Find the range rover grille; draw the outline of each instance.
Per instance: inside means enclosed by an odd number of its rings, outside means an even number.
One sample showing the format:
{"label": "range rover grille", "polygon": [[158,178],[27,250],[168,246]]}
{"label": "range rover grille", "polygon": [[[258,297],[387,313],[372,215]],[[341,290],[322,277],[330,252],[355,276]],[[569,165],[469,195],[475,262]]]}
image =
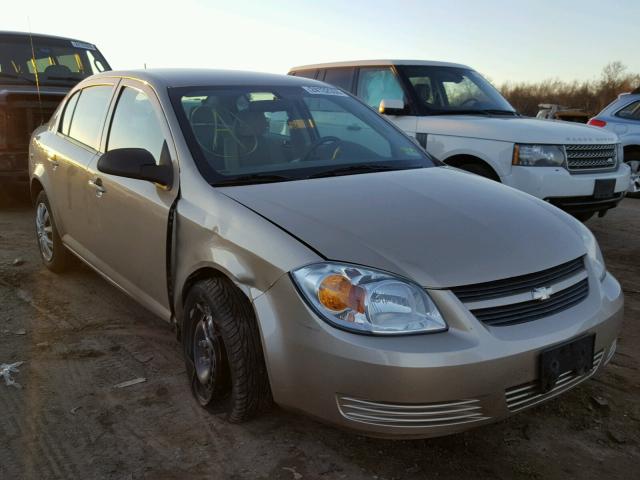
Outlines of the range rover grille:
{"label": "range rover grille", "polygon": [[568,170],[573,171],[606,170],[611,170],[617,167],[617,144],[593,144],[591,145],[565,145]]}

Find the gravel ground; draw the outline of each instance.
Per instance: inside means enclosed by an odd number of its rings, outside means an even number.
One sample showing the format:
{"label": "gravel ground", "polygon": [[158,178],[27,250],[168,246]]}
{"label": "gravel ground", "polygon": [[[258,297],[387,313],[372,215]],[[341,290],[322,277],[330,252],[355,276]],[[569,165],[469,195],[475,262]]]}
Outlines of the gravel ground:
{"label": "gravel ground", "polygon": [[[81,266],[62,277],[46,271],[39,261],[32,224],[33,211],[25,200],[1,198],[0,203],[0,363],[25,362],[13,376],[23,388],[7,387],[0,377],[0,478],[111,478],[352,479],[495,478],[499,479],[638,478],[640,459],[640,337],[640,200],[628,199],[606,217],[588,222],[600,241],[609,268],[622,283],[626,293],[625,319],[617,354],[604,372],[556,400],[501,422],[451,437],[420,441],[392,441],[363,438],[276,408],[258,419],[242,425],[230,425],[200,409],[190,395],[179,347],[169,326],[148,313],[87,268]],[[114,388],[118,383],[144,377],[147,381],[123,388]]]}

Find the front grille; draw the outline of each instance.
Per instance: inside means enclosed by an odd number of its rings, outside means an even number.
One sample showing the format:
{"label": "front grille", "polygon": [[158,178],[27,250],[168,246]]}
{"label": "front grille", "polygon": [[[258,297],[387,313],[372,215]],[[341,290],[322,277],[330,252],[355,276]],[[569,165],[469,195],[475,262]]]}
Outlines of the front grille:
{"label": "front grille", "polygon": [[507,296],[531,291],[532,289],[547,286],[567,278],[585,269],[583,256],[573,260],[557,266],[535,273],[489,282],[452,288],[453,293],[464,303],[485,300]]}
{"label": "front grille", "polygon": [[479,400],[471,399],[438,403],[418,404],[404,404],[369,401],[346,396],[338,395],[337,400],[339,410],[343,417],[351,421],[372,425],[410,429],[415,428],[424,428],[443,427],[478,422],[491,418],[484,415]]}
{"label": "front grille", "polygon": [[505,391],[505,396],[507,405],[510,411],[515,412],[527,408],[556,396],[570,389],[590,377],[595,373],[603,359],[604,351],[602,350],[594,354],[593,365],[591,370],[585,374],[577,375],[575,371],[565,372],[559,376],[558,380],[554,388],[544,394],[540,392],[538,381],[531,382],[512,387]]}
{"label": "front grille", "polygon": [[551,295],[545,300],[533,300],[487,308],[472,310],[470,311],[477,319],[490,326],[506,326],[535,320],[555,314],[572,307],[585,299],[588,295],[589,290],[588,279],[586,278],[581,281],[569,287]]}
{"label": "front grille", "polygon": [[594,170],[604,170],[615,169],[617,165],[617,144],[593,144],[591,145],[565,145],[567,160],[567,166],[569,170],[578,172]]}

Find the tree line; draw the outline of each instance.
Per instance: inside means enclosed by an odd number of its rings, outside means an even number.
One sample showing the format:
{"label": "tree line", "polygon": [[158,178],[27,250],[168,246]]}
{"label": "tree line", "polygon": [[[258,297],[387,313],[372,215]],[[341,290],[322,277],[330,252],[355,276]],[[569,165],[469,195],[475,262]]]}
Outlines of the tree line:
{"label": "tree line", "polygon": [[628,72],[626,67],[620,61],[615,61],[604,67],[599,78],[593,80],[577,81],[565,81],[557,79],[551,79],[536,83],[520,82],[516,83],[508,82],[498,88],[511,104],[521,113],[528,116],[535,116],[539,110],[538,105],[542,103],[558,104],[569,107],[582,109],[592,115],[596,114],[617,97],[621,93],[630,92],[640,87],[640,74]]}

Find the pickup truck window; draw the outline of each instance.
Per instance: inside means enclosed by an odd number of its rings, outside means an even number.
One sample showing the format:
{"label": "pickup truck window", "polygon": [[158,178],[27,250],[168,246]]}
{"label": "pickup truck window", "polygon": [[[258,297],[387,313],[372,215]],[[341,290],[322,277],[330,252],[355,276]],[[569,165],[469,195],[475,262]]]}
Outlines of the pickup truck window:
{"label": "pickup truck window", "polygon": [[38,83],[44,86],[57,86],[74,85],[86,77],[109,69],[109,65],[95,46],[64,39],[33,36],[33,50],[29,36],[8,36],[4,37],[0,35],[0,71],[3,83],[32,84]]}
{"label": "pickup truck window", "polygon": [[111,99],[113,87],[110,85],[100,85],[85,87],[81,92],[72,117],[68,135],[72,138],[96,150],[99,150],[99,145],[100,135],[110,99]]}
{"label": "pickup truck window", "polygon": [[123,87],[114,113],[109,135],[107,150],[122,148],[143,148],[151,152],[158,164],[165,140],[162,134],[162,129],[155,112],[154,107],[145,92],[129,87]]}

